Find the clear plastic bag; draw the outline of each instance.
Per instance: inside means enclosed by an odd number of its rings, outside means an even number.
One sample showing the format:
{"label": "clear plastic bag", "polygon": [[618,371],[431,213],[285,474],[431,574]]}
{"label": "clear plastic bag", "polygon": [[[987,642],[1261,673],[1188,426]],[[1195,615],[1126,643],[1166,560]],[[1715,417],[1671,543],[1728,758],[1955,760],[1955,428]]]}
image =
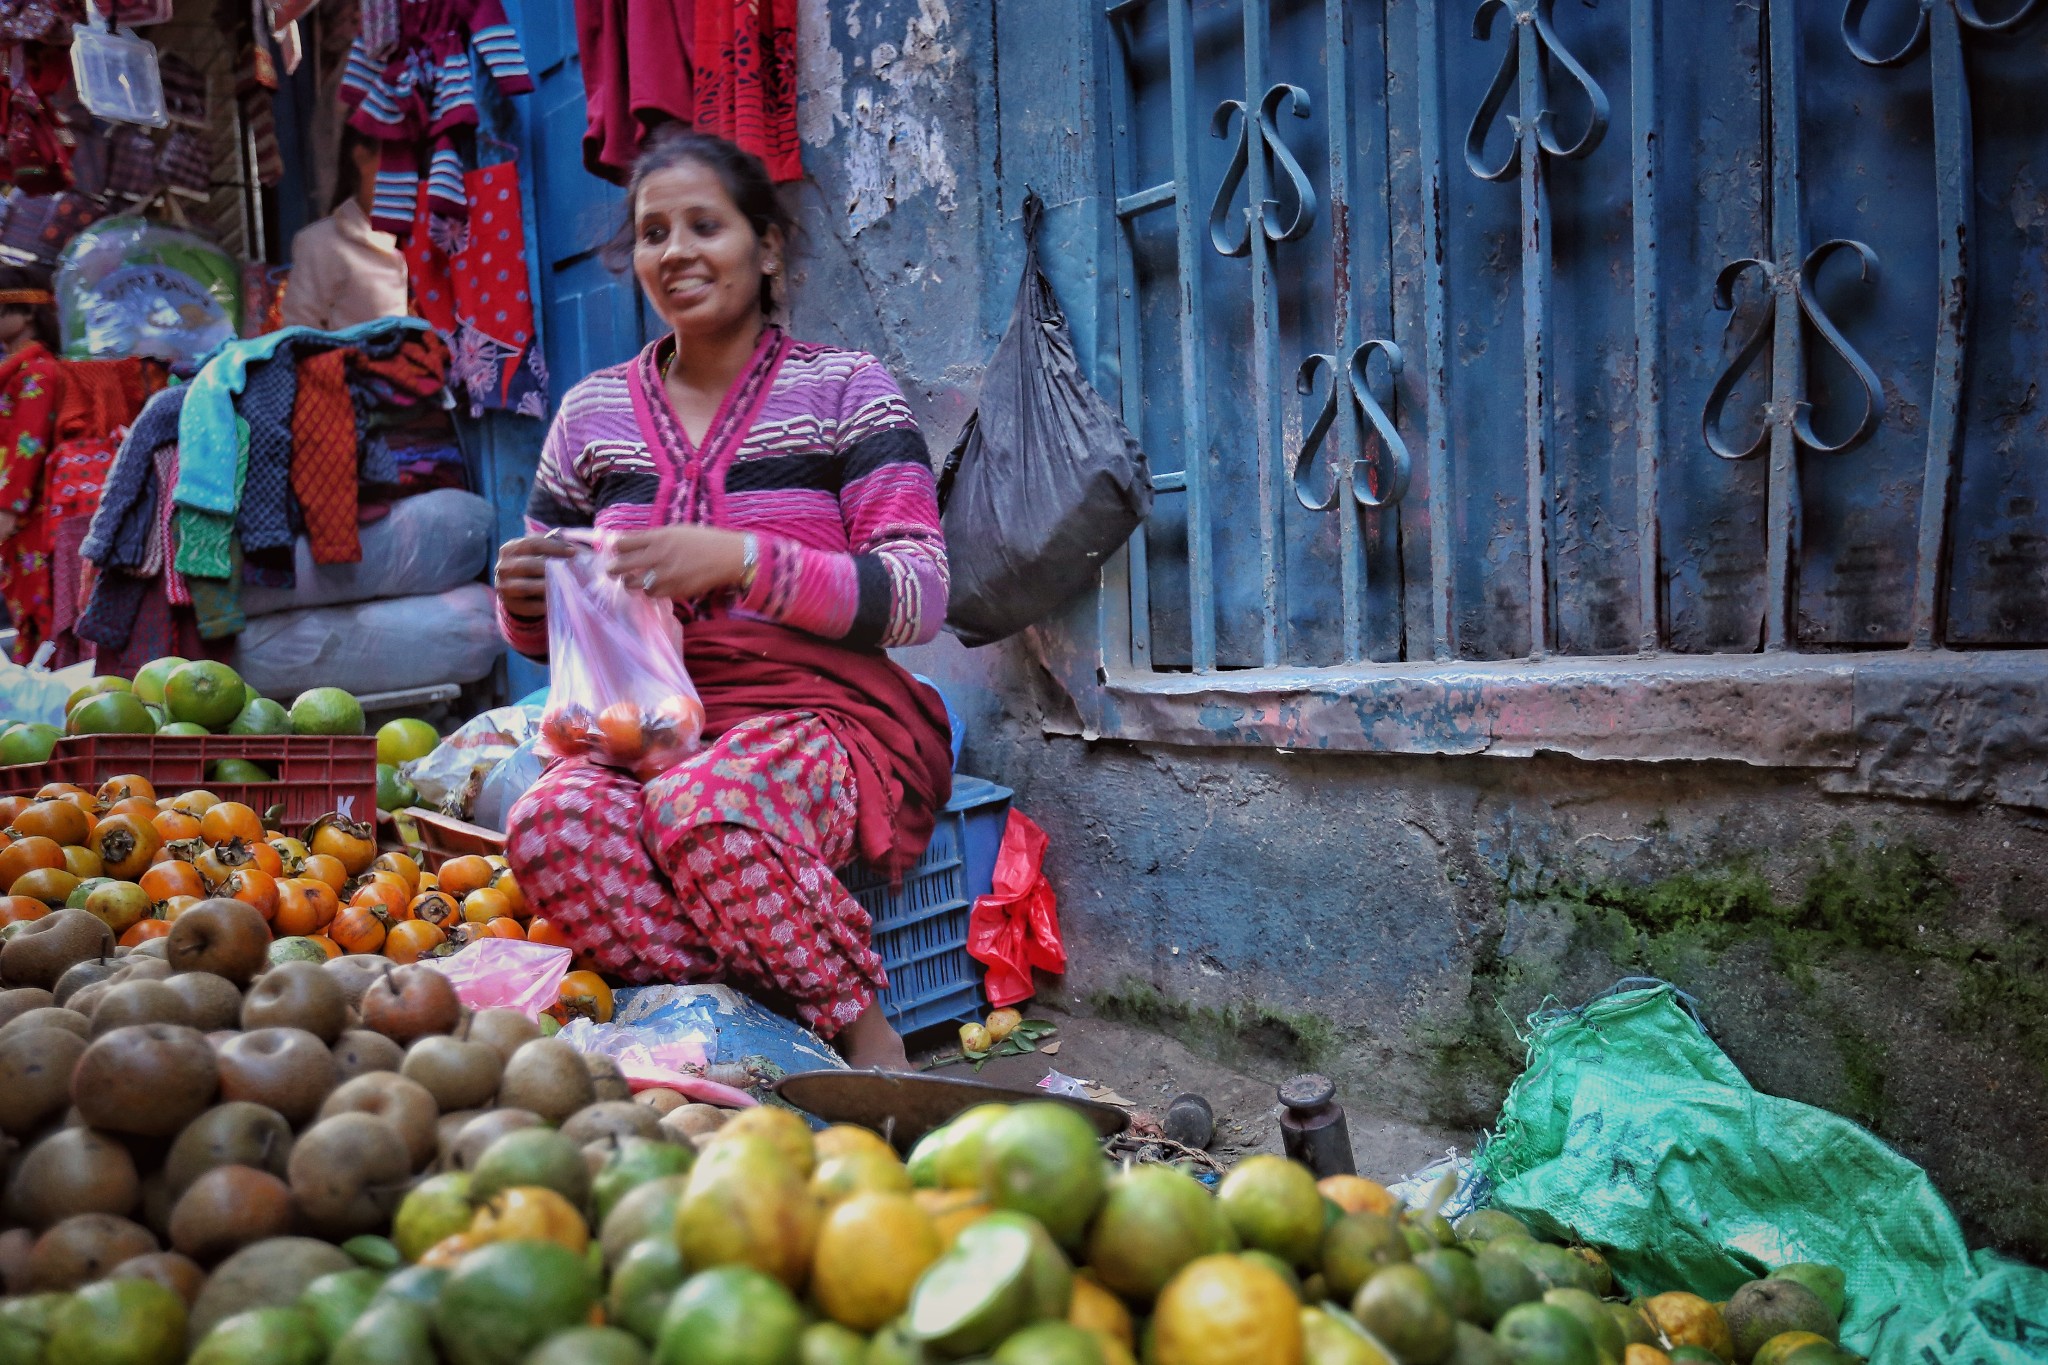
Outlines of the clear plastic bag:
{"label": "clear plastic bag", "polygon": [[681,630],[671,605],[630,590],[604,572],[614,538],[609,532],[572,533],[563,538],[577,550],[574,556],[549,560],[546,567],[550,684],[538,752],[551,759],[579,756],[650,779],[696,749],[703,725],[703,707],[682,663]]}
{"label": "clear plastic bag", "polygon": [[80,101],[91,114],[106,120],[157,127],[165,126],[167,119],[155,46],[146,40],[84,26],[73,27],[72,55],[75,86]]}

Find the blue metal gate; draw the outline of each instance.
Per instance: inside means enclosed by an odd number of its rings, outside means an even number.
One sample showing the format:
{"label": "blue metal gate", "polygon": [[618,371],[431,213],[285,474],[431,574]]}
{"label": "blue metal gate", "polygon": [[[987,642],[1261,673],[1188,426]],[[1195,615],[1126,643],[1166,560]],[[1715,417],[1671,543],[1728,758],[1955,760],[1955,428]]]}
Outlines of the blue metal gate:
{"label": "blue metal gate", "polygon": [[1164,497],[1111,593],[1130,592],[1129,659],[1141,672],[1624,653],[2018,646],[2048,641],[2048,166],[2048,27],[2033,0],[1779,0],[1699,6],[1640,0],[1119,0],[1105,11],[1114,50],[1109,115],[1119,233],[1117,351],[1125,415],[1151,454]]}

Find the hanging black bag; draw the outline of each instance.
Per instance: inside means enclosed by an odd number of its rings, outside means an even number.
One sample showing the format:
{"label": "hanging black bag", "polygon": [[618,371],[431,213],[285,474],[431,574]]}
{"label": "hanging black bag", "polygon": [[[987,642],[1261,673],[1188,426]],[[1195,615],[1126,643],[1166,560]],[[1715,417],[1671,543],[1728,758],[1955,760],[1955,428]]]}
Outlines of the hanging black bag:
{"label": "hanging black bag", "polygon": [[1003,639],[1046,617],[1095,580],[1104,560],[1122,546],[1150,512],[1152,492],[1145,455],[1123,423],[1080,372],[1063,312],[1039,263],[1037,241],[1045,206],[1034,192],[1022,205],[1027,250],[1013,317],[984,374],[979,402],[942,470],[938,494],[952,575],[946,627],[971,647]]}

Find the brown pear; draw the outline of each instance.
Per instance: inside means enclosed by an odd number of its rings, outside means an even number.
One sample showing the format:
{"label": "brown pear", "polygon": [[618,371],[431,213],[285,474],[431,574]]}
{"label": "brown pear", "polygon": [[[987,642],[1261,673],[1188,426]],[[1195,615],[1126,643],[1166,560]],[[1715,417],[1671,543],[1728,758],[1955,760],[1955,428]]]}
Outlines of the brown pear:
{"label": "brown pear", "polygon": [[600,1101],[579,1111],[560,1127],[562,1134],[581,1146],[607,1139],[633,1136],[663,1141],[659,1116],[647,1107],[627,1101]]}
{"label": "brown pear", "polygon": [[131,1025],[164,1024],[192,1027],[192,1013],[184,997],[161,980],[134,979],[92,988],[104,991],[92,1012],[94,1038]]}
{"label": "brown pear", "polygon": [[376,1072],[398,1072],[403,1064],[404,1050],[395,1042],[381,1034],[364,1029],[352,1029],[340,1035],[331,1049],[343,1080]]}
{"label": "brown pear", "polygon": [[163,984],[184,999],[192,1015],[192,1026],[206,1033],[237,1029],[240,1021],[243,999],[242,991],[231,981],[209,972],[189,972],[171,975]]}
{"label": "brown pear", "polygon": [[256,908],[236,900],[217,898],[203,901],[180,914],[165,937],[167,959],[173,971],[210,971],[242,986],[266,966],[271,935],[267,924]]}
{"label": "brown pear", "polygon": [[442,1111],[476,1108],[488,1103],[498,1088],[504,1066],[497,1052],[485,1043],[463,1040],[447,1035],[430,1035],[415,1041],[406,1053],[401,1073],[425,1087]]}
{"label": "brown pear", "polygon": [[68,1008],[56,1007],[45,1007],[26,1011],[0,1028],[0,1038],[19,1031],[48,1028],[56,1028],[73,1033],[80,1038],[89,1038],[91,1031],[90,1016]]}
{"label": "brown pear", "polygon": [[147,1137],[171,1137],[211,1104],[219,1084],[213,1050],[196,1030],[166,1023],[121,1027],[94,1040],[80,1059],[73,1077],[73,1103],[88,1126]]}
{"label": "brown pear", "polygon": [[297,1028],[313,1034],[325,1044],[331,1044],[342,1034],[348,1005],[342,986],[320,963],[288,962],[271,967],[249,986],[242,1008],[241,1027],[248,1032],[269,1028]]}
{"label": "brown pear", "polygon": [[580,1055],[592,1081],[596,1101],[600,1103],[610,1101],[630,1101],[633,1096],[632,1088],[614,1058],[603,1053],[585,1052]]}
{"label": "brown pear", "polygon": [[71,998],[84,988],[109,979],[123,968],[125,960],[112,956],[106,956],[75,963],[56,982],[51,992],[55,1005],[68,1006]]}
{"label": "brown pear", "polygon": [[521,1045],[542,1036],[538,1023],[518,1010],[503,1008],[481,1010],[472,1016],[463,1035],[469,1041],[486,1043],[499,1053],[502,1061],[509,1061],[512,1055]]}
{"label": "brown pear", "polygon": [[404,1076],[388,1072],[375,1072],[347,1081],[330,1094],[318,1114],[319,1121],[347,1112],[366,1113],[389,1122],[405,1141],[414,1170],[421,1169],[436,1157],[439,1110],[429,1090]]}
{"label": "brown pear", "polygon": [[454,1170],[472,1170],[486,1148],[500,1136],[519,1129],[540,1125],[542,1121],[539,1115],[527,1110],[499,1108],[485,1111],[469,1121],[458,1133],[445,1165]]}
{"label": "brown pear", "polygon": [[174,1249],[202,1264],[212,1264],[249,1244],[288,1233],[293,1223],[292,1190],[274,1175],[246,1166],[232,1165],[216,1167],[197,1178],[178,1200],[170,1216],[170,1239]]}
{"label": "brown pear", "polygon": [[360,1009],[365,1027],[405,1046],[426,1035],[452,1033],[460,1020],[462,1007],[459,997],[447,977],[430,966],[415,964],[399,967],[373,983],[363,994]]}
{"label": "brown pear", "polygon": [[194,1120],[179,1134],[166,1159],[165,1172],[174,1200],[205,1172],[223,1165],[245,1165],[283,1177],[293,1142],[290,1126],[280,1114],[262,1105],[234,1101],[213,1107]]}
{"label": "brown pear", "polygon": [[373,983],[397,968],[391,960],[375,954],[348,954],[328,961],[323,968],[342,989],[348,1005],[352,1008],[359,1008],[363,996]]}
{"label": "brown pear", "polygon": [[31,1252],[26,1274],[32,1291],[69,1291],[106,1276],[116,1265],[161,1249],[154,1235],[132,1220],[103,1213],[81,1213],[58,1222],[39,1238]]}
{"label": "brown pear", "polygon": [[406,1141],[392,1124],[368,1113],[342,1113],[317,1123],[298,1139],[289,1164],[290,1186],[298,1208],[310,1228],[321,1236],[338,1239],[386,1229],[413,1169]]}
{"label": "brown pear", "polygon": [[24,987],[0,991],[0,1028],[20,1015],[34,1009],[51,1007],[56,1003],[51,991],[33,987]]}
{"label": "brown pear", "polygon": [[25,1228],[13,1228],[0,1234],[0,1287],[8,1295],[19,1295],[27,1292],[27,1272],[29,1256],[36,1238],[33,1232]]}
{"label": "brown pear", "polygon": [[95,1212],[125,1216],[136,1210],[141,1187],[133,1156],[122,1143],[84,1127],[65,1127],[52,1133],[27,1150],[17,1162],[8,1188],[9,1217],[39,1230],[75,1213]]}
{"label": "brown pear", "polygon": [[311,1119],[340,1079],[333,1055],[317,1036],[297,1028],[269,1028],[231,1038],[218,1049],[218,1071],[222,1099],[249,1101],[275,1110],[296,1128]]}
{"label": "brown pear", "polygon": [[61,909],[21,926],[0,950],[0,984],[52,989],[65,972],[76,963],[112,955],[115,947],[113,933],[104,922],[82,909]]}
{"label": "brown pear", "polygon": [[61,1114],[70,1102],[71,1073],[87,1045],[85,1040],[62,1029],[30,1029],[0,1036],[0,1131],[19,1139]]}
{"label": "brown pear", "polygon": [[498,1096],[499,1105],[533,1111],[550,1124],[559,1124],[595,1100],[595,1087],[576,1048],[556,1038],[543,1038],[522,1045],[506,1065]]}
{"label": "brown pear", "polygon": [[177,1293],[189,1308],[195,1303],[206,1281],[205,1271],[188,1257],[175,1252],[157,1252],[132,1258],[116,1266],[108,1275],[109,1279],[149,1279]]}

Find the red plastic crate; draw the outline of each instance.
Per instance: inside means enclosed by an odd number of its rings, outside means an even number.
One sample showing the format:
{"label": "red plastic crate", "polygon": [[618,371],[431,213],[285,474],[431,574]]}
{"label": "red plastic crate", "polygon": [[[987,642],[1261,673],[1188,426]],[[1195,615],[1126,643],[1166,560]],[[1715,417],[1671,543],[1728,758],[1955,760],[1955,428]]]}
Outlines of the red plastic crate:
{"label": "red plastic crate", "polygon": [[[354,819],[373,820],[376,814],[376,742],[375,737],[99,735],[59,739],[46,762],[0,767],[0,796],[30,795],[51,782],[65,782],[92,789],[113,776],[135,774],[149,780],[161,797],[201,788],[224,800],[242,802],[263,815],[280,804],[283,812],[274,826],[292,833],[347,804]],[[264,783],[223,783],[205,779],[212,764],[224,759],[245,759],[276,773],[276,781]]]}

